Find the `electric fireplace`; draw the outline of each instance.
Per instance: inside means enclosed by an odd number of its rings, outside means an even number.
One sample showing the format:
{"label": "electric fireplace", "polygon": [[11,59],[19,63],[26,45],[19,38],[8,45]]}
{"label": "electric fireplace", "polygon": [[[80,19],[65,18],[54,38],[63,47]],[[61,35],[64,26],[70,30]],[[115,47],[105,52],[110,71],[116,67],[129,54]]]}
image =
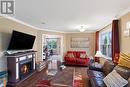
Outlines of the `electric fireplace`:
{"label": "electric fireplace", "polygon": [[29,61],[19,63],[19,73],[20,79],[22,79],[29,75],[29,74],[33,72],[33,63],[32,59]]}
{"label": "electric fireplace", "polygon": [[31,75],[32,75],[35,70],[35,60],[36,56],[35,51],[29,51],[25,52],[20,52],[12,54],[7,55],[7,59],[8,73],[8,83],[15,84],[21,81],[21,80],[25,80],[27,78]]}

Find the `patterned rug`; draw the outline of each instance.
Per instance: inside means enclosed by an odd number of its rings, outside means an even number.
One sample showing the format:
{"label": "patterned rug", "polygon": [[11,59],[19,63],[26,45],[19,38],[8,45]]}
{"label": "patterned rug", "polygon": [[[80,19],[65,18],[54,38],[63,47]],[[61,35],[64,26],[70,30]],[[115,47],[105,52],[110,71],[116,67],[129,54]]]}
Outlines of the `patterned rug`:
{"label": "patterned rug", "polygon": [[88,68],[86,67],[75,67],[74,71],[75,69],[74,74],[73,83],[73,87],[90,87],[89,83],[89,79],[87,73]]}

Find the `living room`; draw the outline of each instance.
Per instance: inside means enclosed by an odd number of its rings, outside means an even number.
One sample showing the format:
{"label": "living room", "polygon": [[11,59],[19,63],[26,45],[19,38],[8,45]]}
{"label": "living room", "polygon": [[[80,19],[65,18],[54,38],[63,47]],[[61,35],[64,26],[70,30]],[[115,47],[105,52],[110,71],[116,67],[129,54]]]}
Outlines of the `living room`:
{"label": "living room", "polygon": [[[120,56],[125,55],[127,56],[128,60],[130,60],[129,51],[130,53],[129,43],[130,45],[130,31],[129,33],[130,25],[130,10],[129,5],[130,7],[130,1],[129,0],[123,1],[124,0],[108,1],[104,2],[106,1],[100,0],[102,1],[99,5],[99,2],[95,1],[73,1],[76,3],[65,1],[51,1],[38,1],[40,2],[35,1],[31,1],[32,3],[28,1],[22,0],[24,1],[15,1],[15,3],[16,7],[14,7],[16,11],[12,14],[0,14],[0,72],[6,71],[6,76],[2,77],[2,81],[10,87],[32,87],[35,85],[29,85],[29,83],[34,80],[27,82],[29,78],[31,79],[35,77],[39,78],[33,83],[38,83],[38,81],[42,79],[38,76],[45,77],[41,74],[47,72],[43,69],[37,72],[37,74],[35,73],[34,77],[29,77],[21,82],[19,80],[20,84],[25,84],[23,83],[27,84],[22,86],[16,85],[16,84],[12,86],[9,82],[8,84],[9,73],[7,57],[9,57],[4,53],[13,54],[12,49],[10,53],[7,49],[10,43],[11,37],[13,35],[13,31],[18,31],[18,32],[30,35],[35,36],[34,44],[33,45],[31,49],[31,52],[33,49],[32,55],[34,54],[36,55],[35,59],[35,63],[44,62],[48,60],[43,60],[43,43],[44,43],[43,39],[43,35],[52,35],[52,37],[57,36],[62,38],[62,40],[60,40],[60,55],[61,55],[58,60],[60,60],[62,67],[69,70],[73,72],[73,68],[72,69],[67,67],[75,67],[74,71],[77,70],[80,74],[86,72],[87,74],[88,70],[88,67],[90,63],[90,60],[94,60],[94,62],[99,63],[103,65],[106,60],[107,59],[112,60],[116,65],[120,59],[119,58]],[[71,51],[70,54],[74,53],[74,55],[68,55],[71,57],[75,56],[75,51],[80,52],[80,51],[86,54],[89,59],[89,63],[87,62],[85,66],[79,66],[77,67],[77,63],[78,64],[84,65],[82,60],[81,59],[79,63],[75,62],[74,61],[74,65],[68,66],[70,64],[68,63],[64,63],[66,62],[65,58],[68,53],[68,51]],[[40,5],[44,7],[41,8],[44,8],[45,12],[39,11],[36,12],[32,9],[41,9]],[[95,57],[96,51],[100,51],[103,56],[99,57]],[[102,39],[105,37],[111,40],[107,40],[107,42],[109,42],[106,47],[101,42],[105,42],[106,39]],[[89,79],[88,83],[86,81],[86,84],[91,84],[96,79]],[[71,87],[67,86],[63,81],[63,84],[59,86],[51,86],[58,87]],[[74,86],[74,78],[73,80],[72,79],[73,83],[72,85],[70,82],[71,86],[77,87],[89,87],[87,86]],[[125,62],[126,65],[120,64],[121,65],[126,67],[129,68],[130,63]],[[96,85],[90,85],[90,87],[106,87],[104,86],[100,86]],[[128,78],[122,81],[126,82],[125,86],[129,82]],[[112,36],[113,32],[113,29],[119,29],[116,31],[114,31],[114,36]],[[91,78],[90,72],[86,75],[90,78]],[[35,3],[37,3],[37,8],[34,8]],[[27,2],[31,4],[29,9]],[[62,77],[59,73],[57,78]],[[122,86],[111,86],[114,87],[124,87]],[[47,87],[45,86],[35,86],[37,87]],[[89,8],[88,6],[92,7],[94,8],[87,9]],[[53,58],[53,62],[55,63],[55,59]],[[33,71],[37,71],[36,67]],[[90,6],[87,2],[91,3],[91,5]],[[102,2],[103,6],[100,6]],[[24,3],[25,7],[22,7]],[[99,8],[96,11],[95,8]],[[90,10],[94,10],[94,13],[93,11],[91,12]],[[16,50],[15,50],[15,52],[20,52]],[[115,53],[113,57],[113,52]],[[108,2],[108,5],[105,3]],[[114,23],[118,21],[118,23]],[[53,67],[53,63],[51,66]],[[129,72],[129,76],[130,78],[130,74]],[[130,87],[130,85],[126,86]],[[97,2],[98,4],[94,3]],[[30,48],[29,50],[26,51],[30,51]],[[120,53],[121,51],[122,55]],[[41,4],[44,3],[43,5]],[[88,7],[86,4],[87,3]],[[71,60],[66,60],[69,61]]]}

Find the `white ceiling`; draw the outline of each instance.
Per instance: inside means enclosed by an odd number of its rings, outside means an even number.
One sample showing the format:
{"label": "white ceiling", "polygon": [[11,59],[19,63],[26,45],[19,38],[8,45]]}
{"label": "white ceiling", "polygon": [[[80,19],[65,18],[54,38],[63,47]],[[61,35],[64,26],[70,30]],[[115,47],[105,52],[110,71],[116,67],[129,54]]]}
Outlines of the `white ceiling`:
{"label": "white ceiling", "polygon": [[[85,31],[94,31],[102,28],[109,24],[114,18],[114,17],[118,15],[130,6],[130,0],[15,0],[15,18],[23,21],[36,27],[42,28],[43,29],[59,31],[66,32],[76,32],[80,31],[78,29],[80,25],[87,25],[87,30]],[[46,24],[41,24],[44,23]]]}

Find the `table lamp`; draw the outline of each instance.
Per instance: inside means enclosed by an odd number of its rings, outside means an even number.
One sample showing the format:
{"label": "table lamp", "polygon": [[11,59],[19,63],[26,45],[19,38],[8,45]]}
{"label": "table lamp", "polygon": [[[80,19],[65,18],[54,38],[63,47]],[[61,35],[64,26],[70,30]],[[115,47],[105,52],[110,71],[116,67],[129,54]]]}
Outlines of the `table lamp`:
{"label": "table lamp", "polygon": [[96,51],[95,58],[95,62],[99,62],[99,57],[103,57],[103,53],[102,55],[101,51],[97,50],[99,51]]}

